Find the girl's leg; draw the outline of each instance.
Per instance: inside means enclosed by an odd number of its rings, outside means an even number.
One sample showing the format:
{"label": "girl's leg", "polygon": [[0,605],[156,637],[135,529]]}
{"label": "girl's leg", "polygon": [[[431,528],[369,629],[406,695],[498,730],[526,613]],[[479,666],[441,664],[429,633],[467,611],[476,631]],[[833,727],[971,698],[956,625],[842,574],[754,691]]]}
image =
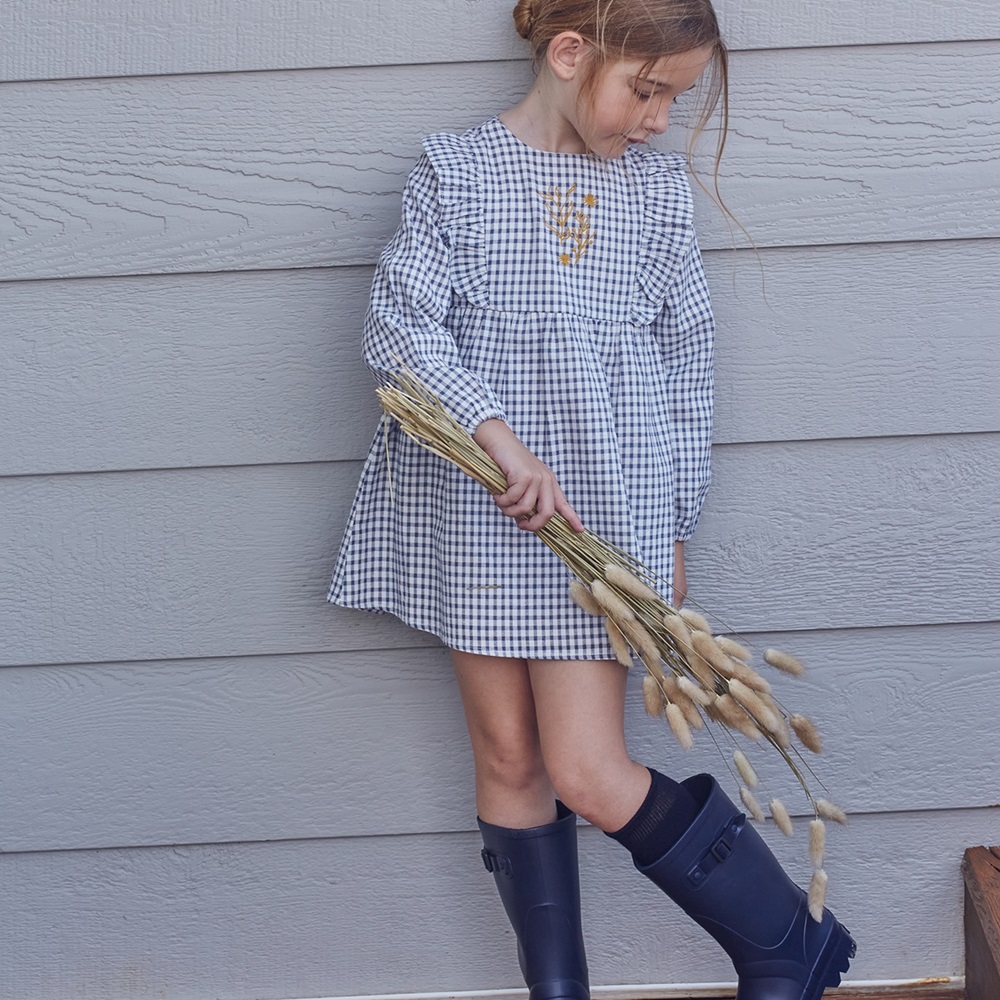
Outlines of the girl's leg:
{"label": "girl's leg", "polygon": [[828,910],[818,923],[809,916],[806,896],[785,874],[760,837],[709,775],[699,775],[679,785],[662,775],[648,772],[628,759],[623,736],[624,669],[611,664],[534,661],[529,664],[544,759],[557,794],[630,850],[637,867],[717,939],[733,960],[740,978],[740,1000],[820,1000],[825,987],[837,986],[854,953],[854,941]]}
{"label": "girl's leg", "polygon": [[542,760],[528,669],[525,661],[452,653],[474,752],[479,823],[484,842],[483,861],[493,874],[502,901],[518,940],[518,957],[532,1000],[589,1000],[588,972],[581,926],[575,816],[560,803],[559,812]]}
{"label": "girl's leg", "polygon": [[650,790],[650,771],[629,758],[624,739],[624,716],[626,668],[614,661],[545,661],[529,661],[529,670],[540,739],[540,747],[547,771],[559,797],[584,818],[606,832],[618,831],[635,815]]}
{"label": "girl's leg", "polygon": [[452,650],[452,657],[463,705],[474,758],[477,813],[485,822],[513,828],[533,827],[553,821],[556,815],[555,798],[541,755],[533,695],[526,662],[518,659],[485,656]]}
{"label": "girl's leg", "polygon": [[698,813],[697,802],[682,785],[662,774],[633,762],[627,752],[624,735],[625,668],[613,661],[532,661],[529,666],[535,698],[543,758],[558,795],[571,807],[624,846],[643,863],[658,859],[682,836]]}

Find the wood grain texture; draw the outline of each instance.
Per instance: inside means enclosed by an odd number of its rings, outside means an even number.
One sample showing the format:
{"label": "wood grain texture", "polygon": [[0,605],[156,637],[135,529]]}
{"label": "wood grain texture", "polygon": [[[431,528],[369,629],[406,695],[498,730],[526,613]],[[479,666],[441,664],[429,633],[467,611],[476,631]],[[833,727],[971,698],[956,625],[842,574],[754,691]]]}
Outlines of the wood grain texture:
{"label": "wood grain texture", "polygon": [[[325,464],[0,479],[0,503],[8,514],[0,525],[0,549],[7,563],[0,580],[1,664],[21,664],[220,656],[386,647],[398,633],[394,622],[324,605],[323,597],[359,471],[355,463]],[[994,531],[1000,470],[996,462],[997,434],[770,445],[723,446],[717,450],[712,501],[689,552],[691,595],[738,631],[833,628],[998,620],[1000,590],[985,583],[995,579],[998,541]]]}
{"label": "wood grain texture", "polygon": [[[0,52],[0,80],[75,78],[473,61],[524,56],[525,45],[515,34],[507,5],[433,0],[357,5],[341,0],[321,5],[312,0],[244,0],[238,6],[219,0],[133,0],[126,11],[95,0],[78,0],[55,13],[43,0],[25,0],[0,8],[0,31],[6,43]],[[728,43],[733,49],[803,47],[997,38],[1000,33],[1000,13],[991,0],[969,0],[961,5],[886,3],[876,7],[854,0],[809,11],[764,0],[721,0],[716,4]]]}
{"label": "wood grain texture", "polygon": [[[0,852],[467,831],[474,830],[473,776],[463,717],[447,654],[437,646],[330,654],[0,669],[0,725],[6,749],[0,784]],[[991,765],[991,735],[1000,704],[991,687],[1000,665],[1000,624],[753,635],[748,638],[758,647],[790,648],[811,666],[806,678],[798,682],[769,672],[782,703],[815,719],[824,734],[826,753],[812,761],[828,792],[853,814],[993,805],[997,800]],[[708,732],[697,735],[693,751],[680,752],[666,726],[644,714],[639,671],[629,681],[627,716],[632,757],[678,777],[706,769],[717,773],[731,796],[738,788]],[[807,803],[785,766],[768,749],[745,747],[770,796],[780,796],[792,814],[803,813]],[[830,839],[851,838],[851,831],[830,830]]]}
{"label": "wood grain texture", "polygon": [[[66,281],[0,283],[0,335],[7,361],[0,369],[0,390],[9,420],[0,441],[0,475],[358,459],[365,455],[378,416],[372,382],[360,359],[360,335],[371,276],[369,268],[332,269]],[[1000,240],[709,253],[706,261],[719,328],[715,443],[1000,430],[1000,347],[995,318],[1000,312]]]}
{"label": "wood grain texture", "polygon": [[0,284],[0,337],[10,362],[0,369],[0,392],[12,417],[8,433],[0,437],[0,474],[252,464],[356,459],[365,455],[379,417],[373,381],[361,360],[360,334],[371,281],[370,267],[331,270],[282,271]]}
{"label": "wood grain texture", "polygon": [[[399,67],[6,85],[0,112],[0,195],[6,206],[0,229],[0,272],[6,279],[256,269],[372,263],[398,222],[400,191],[426,132],[467,128],[512,102],[529,82],[525,63],[499,62],[474,66]],[[982,82],[1000,74],[1000,42],[830,49],[821,60],[808,50],[744,53],[734,62],[733,115],[724,176],[725,195],[758,246],[821,244],[997,236],[1000,228],[994,208],[1000,183],[990,165],[1000,154],[1000,107],[983,91]],[[733,246],[731,225],[701,197],[701,239],[705,248]],[[709,174],[709,141],[699,163]],[[676,130],[671,141],[684,144],[683,129]]]}
{"label": "wood grain texture", "polygon": [[[0,924],[7,994],[41,1000],[160,1000],[164,997],[271,998],[359,995],[516,987],[520,982],[512,938],[489,876],[482,870],[476,833],[123,850],[0,855],[7,907],[19,917]],[[831,838],[829,902],[860,943],[851,978],[862,980],[959,975],[962,968],[960,860],[965,846],[989,837],[996,830],[996,809],[858,818],[843,837]],[[623,850],[594,828],[580,830],[586,938],[594,985],[640,983],[732,982],[733,970],[717,945],[633,870]],[[795,879],[804,877],[800,845],[785,841],[776,847]]]}
{"label": "wood grain texture", "polygon": [[966,850],[962,865],[965,887],[964,923],[966,946],[966,1000],[990,1000],[1000,994],[1000,848],[976,846]]}
{"label": "wood grain texture", "polygon": [[[399,192],[425,132],[466,128],[517,98],[531,77],[504,5],[426,0],[355,5],[299,0],[134,0],[126,5],[28,0],[0,6],[0,82],[0,103],[0,392],[6,418],[0,451],[0,729],[4,734],[0,819],[0,997],[36,1000],[240,1000],[516,987],[520,981],[510,931],[479,859],[466,737],[445,651],[392,619],[327,608],[322,599],[374,412],[355,346],[371,263],[398,221]],[[689,560],[695,596],[761,644],[792,648],[812,669],[785,699],[821,722],[830,749],[820,771],[853,820],[829,835],[830,902],[859,940],[856,979],[952,976],[962,972],[960,856],[970,843],[997,842],[992,767],[1000,596],[995,506],[1000,480],[995,327],[1000,113],[988,84],[1000,69],[1000,7],[993,1],[812,7],[762,0],[719,3],[734,48],[733,128],[722,186],[761,250],[769,300],[760,298],[753,254],[736,251],[726,222],[699,196],[699,217],[723,333],[716,485]],[[588,826],[581,833],[588,944],[595,984],[732,980],[722,952],[634,872],[617,846]],[[630,748],[671,771],[720,766],[707,740],[685,756],[640,709],[637,677],[629,688]],[[799,880],[808,876],[802,834],[775,849]],[[771,785],[776,765],[754,759]]]}

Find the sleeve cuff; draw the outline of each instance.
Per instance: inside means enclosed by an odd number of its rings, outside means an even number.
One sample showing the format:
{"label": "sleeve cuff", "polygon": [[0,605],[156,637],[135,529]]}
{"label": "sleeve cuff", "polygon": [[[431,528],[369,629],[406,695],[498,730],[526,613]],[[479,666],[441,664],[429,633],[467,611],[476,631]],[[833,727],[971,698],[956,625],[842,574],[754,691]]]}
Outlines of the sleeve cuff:
{"label": "sleeve cuff", "polygon": [[[414,368],[414,373],[441,401],[450,415],[471,435],[485,420],[495,418],[507,421],[506,414],[502,403],[485,381],[470,370],[458,367]],[[392,373],[378,373],[383,380]]]}

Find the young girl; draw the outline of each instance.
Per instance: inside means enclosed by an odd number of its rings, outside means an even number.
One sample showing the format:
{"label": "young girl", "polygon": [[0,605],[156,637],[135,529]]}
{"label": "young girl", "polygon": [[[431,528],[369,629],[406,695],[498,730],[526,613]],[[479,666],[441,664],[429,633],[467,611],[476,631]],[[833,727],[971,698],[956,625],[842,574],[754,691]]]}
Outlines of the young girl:
{"label": "young girl", "polygon": [[510,489],[494,499],[457,469],[411,443],[391,421],[376,433],[354,504],[328,600],[344,606],[391,612],[412,626],[435,633],[450,647],[471,738],[484,863],[493,874],[516,937],[531,1000],[586,1000],[589,988],[580,922],[575,812],[625,846],[637,867],[723,945],[740,975],[739,1000],[815,1000],[845,972],[855,943],[828,910],[820,923],[809,918],[805,894],[789,880],[743,815],[707,774],[677,782],[628,758],[623,732],[626,670],[613,659],[602,624],[568,599],[568,571],[533,534],[557,511],[578,531],[585,525],[639,558],[684,597],[684,542],[694,531],[709,479],[713,322],[692,217],[684,158],[648,148],[647,140],[666,131],[672,101],[709,74],[704,122],[726,90],[726,52],[710,0],[519,0],[513,18],[536,55],[537,80],[521,103],[462,135],[431,135],[405,189],[402,225],[379,260],[364,335],[365,360],[382,382],[404,365],[416,372],[505,472]]}

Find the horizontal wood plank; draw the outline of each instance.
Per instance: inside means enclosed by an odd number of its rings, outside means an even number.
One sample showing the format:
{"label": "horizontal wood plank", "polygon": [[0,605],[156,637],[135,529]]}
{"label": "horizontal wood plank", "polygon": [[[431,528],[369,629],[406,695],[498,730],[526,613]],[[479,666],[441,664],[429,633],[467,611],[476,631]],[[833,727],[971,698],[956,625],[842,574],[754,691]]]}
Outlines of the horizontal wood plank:
{"label": "horizontal wood plank", "polygon": [[[529,82],[526,63],[497,62],[476,66],[401,67],[5,85],[0,114],[0,194],[6,206],[0,225],[0,272],[7,280],[145,273],[261,269],[371,263],[398,223],[399,192],[419,150],[419,136],[432,131],[464,129],[515,100]],[[836,49],[821,61],[807,50],[743,53],[734,63],[732,128],[726,156],[724,190],[733,209],[758,246],[820,244],[997,236],[1000,230],[994,209],[1000,183],[990,165],[1000,154],[1000,106],[983,98],[981,81],[1000,75],[1000,43],[976,43]],[[704,247],[731,247],[739,237],[726,219],[701,196],[701,236]],[[709,141],[699,162],[710,175]],[[683,145],[683,129],[670,136]]]}
{"label": "horizontal wood plank", "polygon": [[[126,10],[95,0],[76,0],[54,14],[44,0],[25,0],[0,7],[0,32],[6,43],[0,52],[0,81],[193,73],[474,61],[523,56],[527,48],[513,30],[508,4],[455,4],[440,0],[354,5],[342,0],[320,6],[310,0],[244,0],[238,6],[221,0],[133,0]],[[959,7],[947,4],[910,4],[897,0],[874,7],[856,0],[815,9],[779,7],[764,0],[719,0],[717,7],[728,43],[734,50],[987,39],[1000,36],[1000,13],[992,0],[970,0]]]}
{"label": "horizontal wood plank", "polygon": [[[360,334],[372,272],[367,268],[333,269],[0,284],[0,336],[8,362],[0,370],[0,390],[9,420],[0,441],[0,475],[358,459],[366,452],[378,416],[371,378],[360,360]],[[719,327],[715,443],[961,432],[1000,431],[1000,349],[995,318],[1000,312],[1000,240],[707,253],[706,260]]]}
{"label": "horizontal wood plank", "polygon": [[[325,606],[323,597],[359,471],[357,463],[335,463],[0,479],[0,548],[11,570],[0,575],[0,663],[19,664],[178,658],[374,648],[413,643],[391,619]],[[725,446],[715,450],[715,485],[698,534],[689,547],[691,595],[735,629],[752,632],[1000,620],[1000,591],[983,583],[995,574],[998,541],[994,532],[1000,468],[995,461],[998,435],[981,435]]]}
{"label": "horizontal wood plank", "polygon": [[[461,708],[447,653],[436,646],[393,650],[211,660],[9,668],[0,671],[0,724],[7,749],[0,777],[0,800],[13,805],[0,813],[0,852],[466,831],[474,829],[473,774]],[[756,648],[790,648],[810,665],[801,682],[769,673],[782,703],[815,719],[825,736],[825,754],[811,760],[827,791],[852,814],[993,805],[991,734],[1000,703],[989,692],[1000,665],[1000,624],[752,635]],[[708,731],[697,735],[693,751],[682,753],[663,724],[643,712],[640,669],[630,677],[627,714],[630,750],[636,759],[677,776],[713,770],[733,796],[738,788]],[[766,796],[780,796],[792,814],[807,812],[807,802],[786,767],[771,750],[749,745],[745,750],[762,779]]]}
{"label": "horizontal wood plank", "polygon": [[[482,869],[476,833],[102,851],[0,854],[7,906],[19,919],[0,922],[0,941],[10,995],[41,1000],[231,996],[235,997],[384,996],[399,993],[515,988],[521,984],[513,942],[490,878]],[[989,837],[996,828],[996,809],[858,818],[842,836],[830,837],[828,902],[859,942],[850,977],[856,981],[961,975],[962,958],[960,861],[965,845]],[[592,827],[580,830],[585,931],[593,985],[660,983],[733,982],[733,969],[717,944],[635,872],[622,849]],[[808,876],[800,843],[781,841],[775,850],[797,880]],[[885,919],[892,913],[907,913],[906,921]]]}

